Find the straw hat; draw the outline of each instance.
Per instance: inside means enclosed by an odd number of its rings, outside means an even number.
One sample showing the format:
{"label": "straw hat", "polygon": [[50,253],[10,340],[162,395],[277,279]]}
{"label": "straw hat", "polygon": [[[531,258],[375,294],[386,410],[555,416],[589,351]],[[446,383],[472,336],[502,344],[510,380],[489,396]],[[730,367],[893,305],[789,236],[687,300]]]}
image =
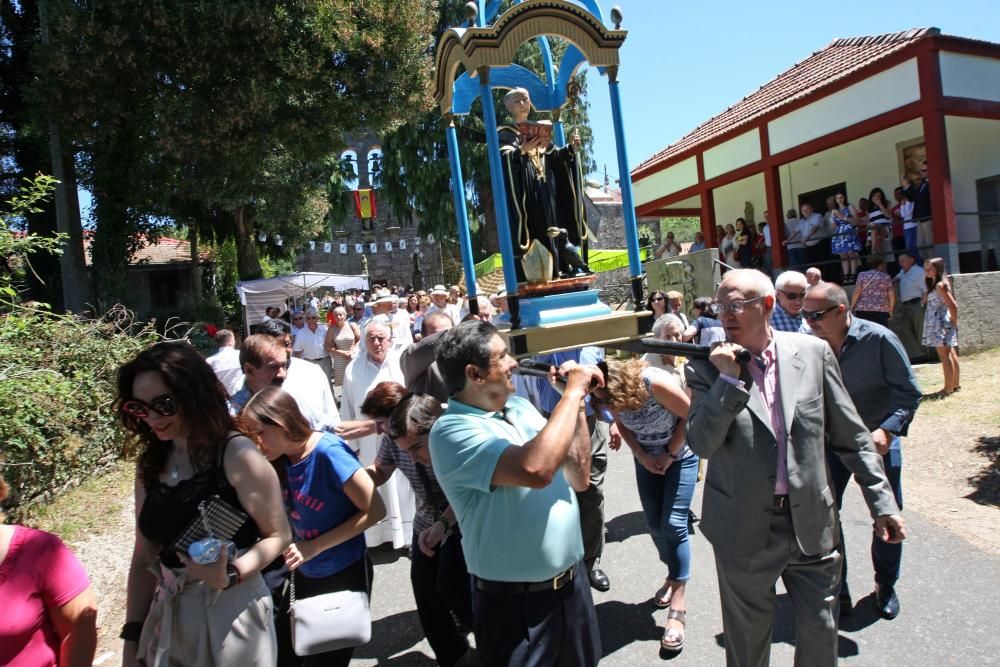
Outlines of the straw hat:
{"label": "straw hat", "polygon": [[433,287],[429,294],[432,295],[442,295],[447,296],[449,293],[448,289],[443,285],[438,284]]}

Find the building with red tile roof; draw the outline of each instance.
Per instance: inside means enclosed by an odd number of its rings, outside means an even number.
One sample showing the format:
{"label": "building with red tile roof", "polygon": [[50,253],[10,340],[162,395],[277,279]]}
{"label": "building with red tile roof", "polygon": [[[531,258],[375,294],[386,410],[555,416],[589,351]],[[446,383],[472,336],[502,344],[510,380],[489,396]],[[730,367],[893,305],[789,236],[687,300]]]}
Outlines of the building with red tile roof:
{"label": "building with red tile roof", "polygon": [[[797,210],[802,201],[823,202],[832,190],[844,190],[851,202],[866,196],[876,185],[890,194],[904,172],[926,157],[933,213],[935,253],[947,258],[953,270],[978,271],[996,264],[988,239],[1000,239],[1000,221],[985,209],[1000,193],[1000,44],[941,34],[935,27],[888,34],[837,39],[635,167],[631,174],[637,215],[645,217],[700,216],[705,237],[715,243],[715,225],[728,223],[750,211],[759,223],[765,211]],[[786,234],[782,224],[777,226],[773,257],[776,267],[787,262],[780,242]]]}

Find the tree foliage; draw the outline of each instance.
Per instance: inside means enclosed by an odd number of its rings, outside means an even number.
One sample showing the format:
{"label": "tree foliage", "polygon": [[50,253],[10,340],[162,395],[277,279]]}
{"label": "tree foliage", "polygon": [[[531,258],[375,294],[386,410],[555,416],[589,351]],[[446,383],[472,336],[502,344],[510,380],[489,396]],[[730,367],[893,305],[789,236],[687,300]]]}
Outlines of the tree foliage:
{"label": "tree foliage", "polygon": [[158,218],[175,218],[221,238],[239,236],[242,278],[257,272],[255,238],[258,229],[289,240],[281,249],[313,236],[328,214],[327,190],[344,133],[362,127],[384,132],[426,105],[430,80],[429,37],[436,10],[432,0],[259,0],[215,1],[53,0],[49,3],[50,47],[38,50],[37,102],[92,159],[85,181],[94,191],[97,233],[94,245],[94,264],[106,293],[114,294],[132,250],[127,239],[138,230],[155,235]]}

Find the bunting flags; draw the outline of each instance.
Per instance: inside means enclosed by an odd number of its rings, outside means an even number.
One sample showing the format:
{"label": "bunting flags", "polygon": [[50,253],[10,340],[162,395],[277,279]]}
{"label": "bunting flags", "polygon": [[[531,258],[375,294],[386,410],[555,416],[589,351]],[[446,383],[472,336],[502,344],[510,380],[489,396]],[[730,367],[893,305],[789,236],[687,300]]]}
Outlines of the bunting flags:
{"label": "bunting flags", "polygon": [[324,249],[323,249],[325,253],[330,253],[332,250],[332,243],[326,242],[328,243],[324,243]]}
{"label": "bunting flags", "polygon": [[340,254],[347,254],[347,251],[348,247],[346,243],[341,243],[340,246]]}
{"label": "bunting flags", "polygon": [[356,254],[363,254],[363,245],[360,243],[356,243],[355,246],[355,250]]}
{"label": "bunting flags", "polygon": [[310,250],[315,250],[315,242],[313,241],[309,241],[309,244]]}

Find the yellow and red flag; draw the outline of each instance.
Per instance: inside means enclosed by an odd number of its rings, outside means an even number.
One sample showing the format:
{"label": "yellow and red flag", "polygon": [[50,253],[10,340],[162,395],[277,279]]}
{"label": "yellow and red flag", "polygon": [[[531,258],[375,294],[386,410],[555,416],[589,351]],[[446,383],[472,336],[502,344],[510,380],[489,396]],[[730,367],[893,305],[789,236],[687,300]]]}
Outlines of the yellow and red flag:
{"label": "yellow and red flag", "polygon": [[374,190],[369,189],[354,190],[354,200],[358,217],[362,219],[368,219],[376,217],[377,213],[375,195]]}

